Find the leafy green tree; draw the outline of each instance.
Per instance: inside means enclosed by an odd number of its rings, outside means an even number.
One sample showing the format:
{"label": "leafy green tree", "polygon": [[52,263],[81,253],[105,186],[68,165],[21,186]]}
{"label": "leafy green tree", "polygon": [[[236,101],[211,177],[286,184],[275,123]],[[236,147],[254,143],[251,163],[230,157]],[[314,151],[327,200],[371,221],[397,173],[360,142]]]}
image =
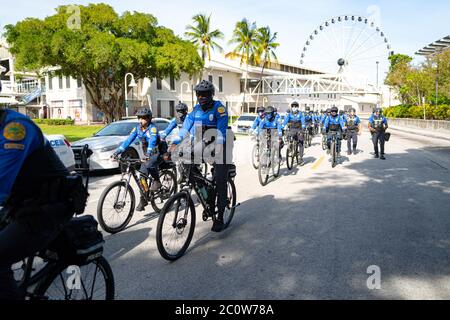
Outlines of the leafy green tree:
{"label": "leafy green tree", "polygon": [[224,37],[223,33],[219,29],[211,30],[211,15],[207,16],[204,14],[196,14],[192,19],[195,24],[186,26],[187,31],[185,32],[185,36],[200,50],[202,59],[204,62],[207,56],[208,60],[212,59],[211,58],[211,49],[217,49],[221,52],[223,51],[222,47],[214,39],[223,39]]}
{"label": "leafy green tree", "polygon": [[93,105],[105,113],[108,121],[120,119],[124,113],[125,74],[130,72],[137,78],[160,78],[170,75],[178,78],[183,71],[193,76],[203,68],[203,63],[194,46],[190,43],[179,38],[169,29],[158,25],[156,18],[149,14],[128,11],[119,16],[110,5],[104,4],[90,4],[86,6],[80,6],[80,28],[70,28],[68,23],[72,16],[69,6],[58,6],[55,14],[44,19],[27,18],[14,25],[6,26],[6,37],[11,53],[15,56],[17,69],[36,70],[52,66],[60,66],[56,74],[81,78],[91,98]]}
{"label": "leafy green tree", "polygon": [[262,65],[261,73],[263,73],[266,66],[270,66],[272,59],[276,62],[278,61],[277,57],[275,53],[275,50],[280,44],[276,42],[277,32],[272,33],[269,26],[264,27],[258,28],[256,36],[256,47],[254,55],[255,55],[255,61],[258,65]]}

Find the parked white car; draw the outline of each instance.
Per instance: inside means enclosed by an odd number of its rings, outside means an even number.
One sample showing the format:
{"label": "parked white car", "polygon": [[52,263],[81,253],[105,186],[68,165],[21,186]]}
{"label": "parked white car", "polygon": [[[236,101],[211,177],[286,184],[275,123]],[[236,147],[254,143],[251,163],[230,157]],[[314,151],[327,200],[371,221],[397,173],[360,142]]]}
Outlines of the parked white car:
{"label": "parked white car", "polygon": [[[93,152],[92,156],[90,158],[90,169],[95,170],[114,169],[119,167],[118,162],[111,159],[111,156],[122,143],[127,139],[131,132],[139,123],[137,118],[124,120],[111,123],[107,125],[91,137],[80,140],[72,144],[72,149],[75,155],[76,164],[78,167],[80,163],[81,151],[86,143]],[[125,152],[127,154],[132,158],[141,158],[144,156],[140,140],[136,139]],[[159,132],[164,131],[171,121],[163,118],[155,118],[151,121],[157,126]],[[178,128],[175,128],[170,135],[166,137],[166,141],[170,141],[173,136],[178,133]]]}
{"label": "parked white car", "polygon": [[243,114],[234,122],[231,128],[232,128],[233,133],[238,133],[247,134],[251,128],[257,116],[258,115],[252,114]]}
{"label": "parked white car", "polygon": [[75,161],[74,152],[73,152],[70,144],[64,135],[45,135],[50,144],[65,166],[71,171],[75,168]]}

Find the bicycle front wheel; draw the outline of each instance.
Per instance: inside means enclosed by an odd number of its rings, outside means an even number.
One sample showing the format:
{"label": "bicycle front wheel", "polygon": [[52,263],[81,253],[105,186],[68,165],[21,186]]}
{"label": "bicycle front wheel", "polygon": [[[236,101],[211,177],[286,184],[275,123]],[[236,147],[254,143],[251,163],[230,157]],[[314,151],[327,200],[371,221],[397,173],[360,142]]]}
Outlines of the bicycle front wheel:
{"label": "bicycle front wheel", "polygon": [[277,150],[275,150],[272,155],[271,168],[272,166],[272,173],[275,178],[278,178],[280,174],[281,159],[279,155],[279,151]]}
{"label": "bicycle front wheel", "polygon": [[258,145],[254,145],[252,152],[252,164],[255,170],[256,168],[256,171],[259,167],[259,149]]}
{"label": "bicycle front wheel", "polygon": [[334,168],[336,166],[337,162],[337,158],[336,145],[336,141],[333,141],[331,145],[332,153],[332,168]]}
{"label": "bicycle front wheel", "polygon": [[160,175],[161,187],[158,191],[151,193],[150,201],[153,209],[156,213],[160,213],[163,207],[165,202],[173,195],[177,192],[177,179],[175,175],[172,170],[163,170]]}
{"label": "bicycle front wheel", "polygon": [[[288,170],[292,170],[293,168],[294,159],[296,155],[294,149],[290,143],[286,151],[286,162]],[[298,159],[297,157],[297,161],[298,163]]]}
{"label": "bicycle front wheel", "polygon": [[44,279],[36,288],[35,293],[39,298],[44,298],[50,300],[114,300],[115,296],[115,288],[114,277],[110,266],[107,260],[102,255],[88,264],[81,266],[77,266],[57,265]]}
{"label": "bicycle front wheel", "polygon": [[193,237],[195,226],[195,207],[193,202],[189,193],[184,191],[176,194],[169,199],[164,206],[159,217],[157,226],[156,235],[157,248],[162,257],[167,260],[172,261],[179,259],[186,251]]}
{"label": "bicycle front wheel", "polygon": [[234,215],[236,202],[236,190],[234,182],[230,177],[227,182],[227,205],[225,209],[223,218],[224,220],[225,228],[228,228]]}
{"label": "bicycle front wheel", "polygon": [[133,189],[124,181],[118,181],[109,185],[102,193],[97,206],[97,219],[102,229],[111,234],[117,233],[125,229],[133,216],[135,205],[135,197]]}

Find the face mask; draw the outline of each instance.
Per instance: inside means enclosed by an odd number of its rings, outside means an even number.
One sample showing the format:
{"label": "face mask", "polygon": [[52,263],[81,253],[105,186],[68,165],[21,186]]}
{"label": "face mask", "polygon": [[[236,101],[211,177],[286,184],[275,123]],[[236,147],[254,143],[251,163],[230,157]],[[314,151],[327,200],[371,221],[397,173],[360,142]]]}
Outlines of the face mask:
{"label": "face mask", "polygon": [[295,107],[295,108],[292,109],[292,112],[295,114],[297,114],[299,110],[299,109]]}
{"label": "face mask", "polygon": [[212,97],[200,97],[202,98],[198,98],[198,102],[204,111],[212,102]]}

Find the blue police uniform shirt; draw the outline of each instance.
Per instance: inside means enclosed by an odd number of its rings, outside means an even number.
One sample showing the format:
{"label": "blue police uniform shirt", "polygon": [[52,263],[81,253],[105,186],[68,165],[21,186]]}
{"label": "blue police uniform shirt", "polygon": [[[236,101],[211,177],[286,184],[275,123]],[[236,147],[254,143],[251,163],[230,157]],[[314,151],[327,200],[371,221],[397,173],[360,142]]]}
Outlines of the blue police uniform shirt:
{"label": "blue police uniform shirt", "polygon": [[151,122],[148,127],[144,131],[139,123],[136,127],[135,127],[129,136],[122,144],[117,150],[118,154],[124,152],[129,146],[137,138],[148,145],[147,150],[147,155],[151,156],[156,153],[154,151],[157,146],[158,140],[158,131],[156,125]]}
{"label": "blue police uniform shirt", "polygon": [[[160,134],[161,138],[164,138],[170,135],[173,130],[178,126],[178,123],[177,118],[173,118],[169,124],[164,131]],[[180,118],[181,123],[183,123],[186,117],[187,116],[184,116]]]}
{"label": "blue police uniform shirt", "polygon": [[260,133],[259,132],[259,126],[262,120],[263,119],[264,119],[263,117],[258,115],[254,121],[251,128],[253,130],[257,129],[256,130],[256,134]]}
{"label": "blue police uniform shirt", "polygon": [[321,116],[320,121],[321,124],[324,124],[326,119],[326,118],[329,116],[325,114]]}
{"label": "blue police uniform shirt", "polygon": [[305,112],[304,117],[306,123],[310,122],[313,122],[314,121],[314,117],[312,113],[306,113]]}
{"label": "blue police uniform shirt", "polygon": [[345,129],[345,124],[341,116],[335,116],[337,117],[330,116],[326,118],[324,125],[324,129],[327,130],[330,124],[331,125],[340,125],[340,126],[343,132]]}
{"label": "blue police uniform shirt", "polygon": [[386,125],[388,124],[387,119],[382,115],[378,116],[378,117],[374,114],[372,114],[368,120],[372,127],[374,127],[376,121],[380,121],[380,119],[382,123]]}
{"label": "blue police uniform shirt", "polygon": [[180,143],[189,132],[193,138],[196,136],[196,131],[199,126],[200,130],[204,127],[217,128],[216,144],[225,144],[228,125],[228,114],[227,110],[220,101],[214,101],[212,108],[210,108],[204,111],[198,103],[195,107],[192,112],[188,114],[179,132],[177,137],[173,139],[172,143],[176,145]]}
{"label": "blue police uniform shirt", "polygon": [[302,128],[305,129],[306,125],[304,115],[300,112],[298,112],[295,116],[293,113],[289,113],[285,118],[283,125],[283,129],[284,128],[286,127],[288,123],[301,123]]}
{"label": "blue police uniform shirt", "polygon": [[267,116],[260,122],[259,128],[259,132],[260,132],[264,129],[277,129],[278,135],[280,138],[282,135],[282,125],[280,122],[280,121],[279,117],[276,116],[270,121]]}
{"label": "blue police uniform shirt", "polygon": [[[356,115],[355,114],[353,121],[354,119],[354,125],[359,125],[361,122],[360,118]],[[345,120],[346,125],[347,124],[349,120],[350,118],[351,120],[351,116],[347,116]]]}
{"label": "blue police uniform shirt", "polygon": [[6,110],[6,117],[0,125],[0,204],[3,203],[10,194],[15,181],[26,158],[37,149],[50,142],[46,139],[43,135],[40,129],[26,116],[15,111],[10,110]]}

